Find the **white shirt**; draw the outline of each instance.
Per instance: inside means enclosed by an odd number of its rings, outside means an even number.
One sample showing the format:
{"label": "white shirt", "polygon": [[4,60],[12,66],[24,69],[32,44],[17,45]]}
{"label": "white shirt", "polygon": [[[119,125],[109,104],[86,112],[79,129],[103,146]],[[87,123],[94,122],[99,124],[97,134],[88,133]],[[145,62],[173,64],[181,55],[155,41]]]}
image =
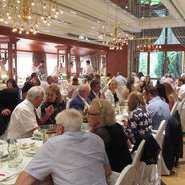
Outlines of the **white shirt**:
{"label": "white shirt", "polygon": [[[106,100],[108,100],[114,107],[115,105],[114,96],[111,90],[109,89],[105,92],[105,96]],[[117,88],[115,91],[116,91],[117,96],[119,100],[120,103],[122,99],[118,91],[117,92]]]}
{"label": "white shirt", "polygon": [[82,100],[89,109],[89,105],[87,101],[82,97],[78,94],[78,95]]}
{"label": "white shirt", "polygon": [[106,154],[103,140],[98,136],[92,133],[80,132],[66,132],[63,134],[49,139],[37,153],[25,169],[26,172],[37,179],[42,180],[47,176],[51,174],[53,181],[55,185],[107,185],[105,175],[105,171],[104,167],[109,163],[108,158]]}
{"label": "white shirt", "polygon": [[50,86],[47,81],[42,81],[41,83],[41,87],[46,91],[49,86]]}
{"label": "white shirt", "polygon": [[115,80],[120,83],[120,84],[123,88],[125,86],[127,82],[126,78],[121,75],[117,75],[119,76],[115,77]]}
{"label": "white shirt", "polygon": [[99,93],[94,93],[96,92],[92,91],[96,98],[99,98]]}
{"label": "white shirt", "polygon": [[[183,84],[182,86],[181,84],[178,94],[178,98],[182,100],[180,101],[178,101],[178,111],[179,109],[182,105],[182,101],[185,97],[185,84]],[[183,109],[185,109],[185,105],[183,105]],[[181,112],[180,113],[181,115]]]}
{"label": "white shirt", "polygon": [[94,68],[90,65],[86,65],[85,75],[93,74],[94,72]]}
{"label": "white shirt", "polygon": [[18,105],[16,107],[12,113],[9,125],[7,131],[7,138],[10,139],[10,138],[15,139],[20,138],[31,137],[32,135],[32,130],[38,126],[36,119],[36,117],[34,111],[34,107],[32,103],[26,99]]}

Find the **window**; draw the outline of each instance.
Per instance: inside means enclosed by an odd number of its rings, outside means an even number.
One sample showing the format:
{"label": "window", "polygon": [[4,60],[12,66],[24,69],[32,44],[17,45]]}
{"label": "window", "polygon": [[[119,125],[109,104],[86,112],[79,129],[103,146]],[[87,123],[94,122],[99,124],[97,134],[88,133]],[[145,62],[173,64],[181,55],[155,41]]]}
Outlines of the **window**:
{"label": "window", "polygon": [[56,72],[54,71],[57,70],[57,55],[55,54],[46,54],[47,68],[48,75],[52,75]]}
{"label": "window", "polygon": [[148,53],[146,52],[141,52],[139,58],[139,72],[142,72],[144,75],[145,77],[147,74],[147,63]]}
{"label": "window", "polygon": [[172,75],[176,78],[180,76],[182,72],[181,63],[182,65],[182,52],[180,51],[168,51],[167,54],[167,73],[170,74],[174,74]]}
{"label": "window", "polygon": [[163,28],[160,36],[156,41],[154,44],[154,45],[165,44],[165,28]]}
{"label": "window", "polygon": [[[151,51],[150,53],[150,57],[149,62],[148,62],[147,61],[147,52],[140,52],[139,57],[139,67],[138,72],[142,71],[144,75],[146,75],[148,71],[148,64],[149,63],[149,74],[151,78],[156,79],[161,78],[165,73],[172,74],[176,78],[178,77],[184,72],[182,68],[182,51],[177,51],[180,50],[181,50],[180,43],[175,36],[171,28],[163,28],[163,29],[160,36],[156,42],[153,44],[163,44],[167,45],[168,44],[168,47],[165,46],[164,48],[162,45],[162,50],[164,51],[156,52]],[[178,50],[176,51],[171,51],[170,44],[173,44],[173,47],[174,47]],[[167,29],[167,37],[166,41],[167,43],[165,43],[165,32]],[[166,48],[169,48],[169,51],[166,51]],[[165,53],[167,57],[165,62]],[[175,47],[174,45],[175,43],[176,45]],[[167,66],[167,68],[164,67]]]}
{"label": "window", "polygon": [[27,80],[25,79],[30,76],[32,72],[32,61],[33,53],[31,52],[17,52],[17,71],[18,83],[23,83]]}
{"label": "window", "polygon": [[168,28],[168,35],[167,40],[167,44],[180,44],[180,43],[175,36],[171,28]]}
{"label": "window", "polygon": [[163,76],[164,72],[164,54],[165,56],[164,52],[151,52],[150,55],[150,74],[149,74],[151,78],[161,78]]}

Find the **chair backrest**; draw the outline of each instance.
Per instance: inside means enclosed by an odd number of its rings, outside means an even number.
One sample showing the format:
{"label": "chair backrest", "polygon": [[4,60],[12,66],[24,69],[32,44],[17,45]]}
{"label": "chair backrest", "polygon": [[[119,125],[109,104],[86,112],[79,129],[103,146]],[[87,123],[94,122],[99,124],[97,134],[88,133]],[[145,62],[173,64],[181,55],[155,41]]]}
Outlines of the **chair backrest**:
{"label": "chair backrest", "polygon": [[183,107],[183,106],[185,102],[185,98],[182,98],[184,99],[180,102],[178,102],[179,104],[179,109],[178,110],[179,114],[181,114]]}
{"label": "chair backrest", "polygon": [[135,169],[133,165],[129,165],[125,167],[120,174],[115,184],[116,185],[137,185],[136,174]]}
{"label": "chair backrest", "polygon": [[157,132],[155,136],[155,138],[161,149],[162,149],[162,145],[164,137],[164,134],[163,133],[165,129],[166,123],[166,121],[165,120],[161,121],[161,122]]}
{"label": "chair backrest", "polygon": [[145,143],[145,140],[142,140],[138,148],[135,153],[135,156],[133,160],[132,164],[135,170],[136,174],[137,183],[141,185],[144,185],[143,178],[145,171],[145,166],[146,166],[144,162],[141,161],[141,158],[143,151]]}
{"label": "chair backrest", "polygon": [[170,112],[170,116],[172,116],[175,112],[177,110],[178,102],[179,101],[176,101],[173,106]]}
{"label": "chair backrest", "polygon": [[142,162],[141,162],[140,158],[141,160],[141,156],[144,148],[145,142],[145,140],[142,140],[136,152],[134,159],[132,163],[135,168],[138,168]]}

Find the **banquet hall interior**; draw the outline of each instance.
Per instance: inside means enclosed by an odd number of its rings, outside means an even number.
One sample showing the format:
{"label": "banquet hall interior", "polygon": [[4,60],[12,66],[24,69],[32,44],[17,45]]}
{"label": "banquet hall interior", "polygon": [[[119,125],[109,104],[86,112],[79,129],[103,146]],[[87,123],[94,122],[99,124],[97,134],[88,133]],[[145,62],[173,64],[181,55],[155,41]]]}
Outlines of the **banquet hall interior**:
{"label": "banquet hall interior", "polygon": [[[64,82],[68,80],[70,84],[73,77],[78,77],[80,81],[84,81],[86,66],[86,61],[90,60],[95,72],[103,79],[107,79],[107,74],[111,74],[113,78],[120,74],[127,79],[131,77],[136,77],[141,71],[144,76],[149,76],[153,85],[157,84],[165,74],[172,75],[174,80],[174,87],[177,87],[176,80],[180,77],[185,77],[185,0],[41,0],[0,0],[0,90],[6,88],[7,79],[14,79],[21,89],[24,85],[25,81],[29,79],[32,73],[36,72],[36,68],[44,61],[47,69],[47,75],[39,76],[41,82],[46,81],[48,76],[52,76],[57,77],[57,82],[60,81]],[[185,181],[185,157],[181,157],[179,161],[178,167],[173,169],[172,174],[162,176],[162,185],[183,185]],[[185,135],[183,135],[183,150],[185,150]],[[62,90],[63,95],[67,95],[66,89]]]}

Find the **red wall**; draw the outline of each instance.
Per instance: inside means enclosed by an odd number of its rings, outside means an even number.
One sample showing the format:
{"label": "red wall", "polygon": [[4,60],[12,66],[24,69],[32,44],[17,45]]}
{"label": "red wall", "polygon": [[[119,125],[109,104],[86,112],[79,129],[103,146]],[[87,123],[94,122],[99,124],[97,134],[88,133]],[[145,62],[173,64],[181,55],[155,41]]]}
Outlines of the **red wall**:
{"label": "red wall", "polygon": [[107,64],[106,62],[107,72],[109,72],[113,75],[112,76],[116,75],[117,72],[122,72],[123,74],[123,76],[127,77],[127,59],[128,47],[126,46],[124,46],[122,50],[109,50],[107,54],[107,60],[106,58]]}

